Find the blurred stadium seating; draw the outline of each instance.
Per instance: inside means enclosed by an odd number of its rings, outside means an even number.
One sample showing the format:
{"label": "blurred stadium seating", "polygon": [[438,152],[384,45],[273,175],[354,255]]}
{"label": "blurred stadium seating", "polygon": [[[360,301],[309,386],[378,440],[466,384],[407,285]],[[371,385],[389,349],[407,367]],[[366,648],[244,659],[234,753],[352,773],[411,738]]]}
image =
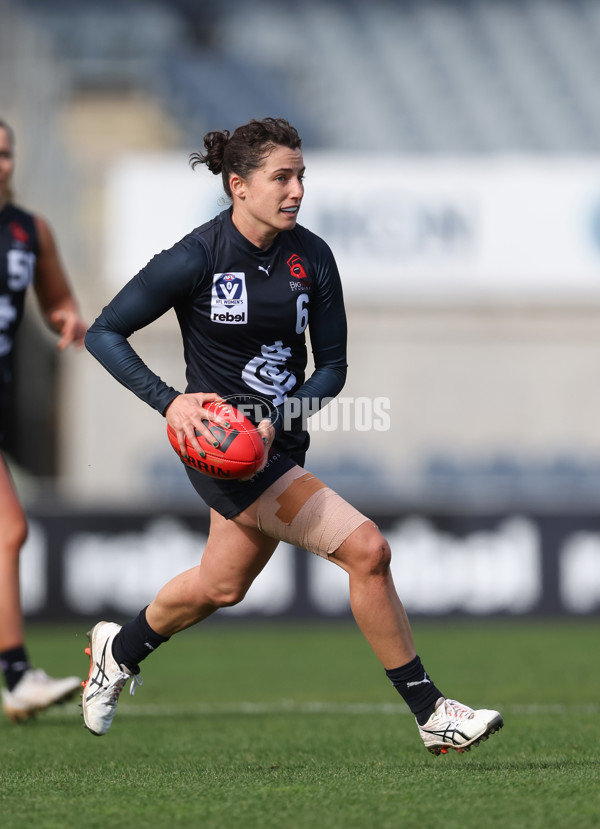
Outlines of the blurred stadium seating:
{"label": "blurred stadium seating", "polygon": [[208,125],[238,123],[247,118],[285,111],[301,130],[307,146],[427,153],[549,152],[590,152],[600,149],[600,105],[596,81],[600,74],[600,5],[594,0],[523,0],[517,3],[500,0],[371,0],[309,0],[289,5],[271,0],[217,2],[109,0],[81,3],[76,0],[24,0],[22,6],[38,17],[54,41],[55,53],[70,72],[70,82],[78,88],[139,86],[161,92],[166,109],[183,124],[192,144]]}
{"label": "blurred stadium seating", "polygon": [[[11,81],[0,94],[0,110],[13,120],[29,163],[22,192],[58,225],[75,231],[61,241],[90,318],[106,298],[100,276],[103,176],[116,150],[194,148],[207,129],[231,128],[251,117],[283,114],[299,127],[306,149],[404,154],[423,158],[515,154],[592,156],[600,152],[600,4],[595,0],[339,0],[311,0],[290,4],[266,0],[146,0],[19,0],[0,0],[2,19],[12,24],[0,26],[0,73]],[[451,444],[422,457],[421,467],[405,473],[406,488],[398,485],[394,497],[409,489],[425,499],[462,498],[468,501],[487,491],[511,501],[565,499],[574,504],[599,498],[597,459],[588,447],[547,442],[545,457],[516,447],[501,457],[498,444],[454,454]],[[381,497],[378,474],[327,458],[328,479],[342,490],[365,491],[366,480],[373,497]],[[574,337],[576,312],[571,309],[567,335],[556,326],[556,343]],[[431,326],[424,311],[421,333],[445,325],[438,316]],[[141,133],[133,137],[123,112],[129,112]],[[423,409],[427,409],[427,388],[422,387]],[[351,314],[360,319],[361,308],[350,308]],[[93,106],[97,118],[84,121]],[[99,136],[97,123],[110,126]],[[496,330],[510,336],[509,324]],[[478,315],[473,304],[465,312]]]}

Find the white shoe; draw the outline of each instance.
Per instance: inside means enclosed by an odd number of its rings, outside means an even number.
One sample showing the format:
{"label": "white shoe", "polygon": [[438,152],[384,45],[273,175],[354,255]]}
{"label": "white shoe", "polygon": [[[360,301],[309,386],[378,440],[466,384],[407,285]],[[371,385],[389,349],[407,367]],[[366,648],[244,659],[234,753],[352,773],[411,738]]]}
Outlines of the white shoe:
{"label": "white shoe", "polygon": [[122,627],[118,624],[107,622],[99,622],[87,634],[91,644],[84,650],[90,657],[90,668],[88,679],[83,683],[82,706],[85,727],[98,737],[108,732],[114,717],[119,697],[127,681],[131,677],[130,695],[134,694],[136,685],[142,685],[142,679],[138,677],[124,665],[119,666],[112,655],[112,644],[115,637]]}
{"label": "white shoe", "polygon": [[23,721],[34,716],[36,712],[47,708],[54,704],[62,702],[74,695],[82,683],[79,677],[70,677],[62,679],[55,679],[48,676],[44,670],[29,668],[11,691],[2,688],[2,709],[13,722]]}
{"label": "white shoe", "polygon": [[437,755],[447,753],[448,749],[452,749],[458,752],[469,751],[471,747],[475,746],[503,727],[503,719],[498,711],[484,709],[474,710],[454,700],[444,699],[425,724],[419,727],[419,732],[427,749],[432,753]]}

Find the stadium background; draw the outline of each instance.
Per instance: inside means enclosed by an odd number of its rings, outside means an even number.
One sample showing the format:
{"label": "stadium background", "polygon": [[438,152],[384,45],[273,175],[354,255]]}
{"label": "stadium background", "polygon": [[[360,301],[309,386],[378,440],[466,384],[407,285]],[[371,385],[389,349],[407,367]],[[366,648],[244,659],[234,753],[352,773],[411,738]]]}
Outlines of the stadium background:
{"label": "stadium background", "polygon": [[[86,317],[91,321],[105,302],[159,247],[167,246],[218,210],[217,182],[189,169],[187,159],[209,129],[232,128],[250,118],[281,114],[299,127],[309,171],[302,221],[329,240],[342,268],[350,326],[348,398],[389,398],[390,431],[364,430],[356,415],[350,430],[314,427],[310,467],[382,524],[395,552],[394,573],[411,615],[597,615],[600,611],[600,213],[600,5],[592,0],[457,0],[256,2],[0,0],[0,113],[17,131],[16,187],[21,203],[49,217]],[[165,438],[163,420],[120,387],[85,353],[57,357],[32,305],[19,344],[20,381],[10,459],[32,523],[24,561],[24,603],[29,618],[57,620],[108,612],[127,618],[169,575],[197,561],[208,522]],[[240,606],[225,612],[234,616],[347,616],[345,574],[299,551],[281,549]],[[181,382],[181,352],[174,316],[136,335],[136,345],[153,368],[175,386]]]}

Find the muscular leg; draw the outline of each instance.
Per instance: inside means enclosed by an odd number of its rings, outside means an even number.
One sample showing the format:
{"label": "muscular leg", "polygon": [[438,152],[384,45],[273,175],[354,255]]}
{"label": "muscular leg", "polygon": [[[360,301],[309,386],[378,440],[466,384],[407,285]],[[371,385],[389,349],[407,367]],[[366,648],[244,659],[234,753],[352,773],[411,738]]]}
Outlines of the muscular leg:
{"label": "muscular leg", "polygon": [[260,526],[264,533],[312,551],[334,562],[347,572],[349,577],[351,607],[356,621],[375,653],[386,669],[393,669],[412,661],[416,655],[409,621],[395,590],[390,569],[391,553],[387,542],[373,522],[369,520],[308,472],[297,467],[288,472],[242,513],[235,519],[248,527]]}
{"label": "muscular leg", "polygon": [[378,658],[386,669],[392,669],[413,659],[416,653],[410,625],[403,606],[396,592],[389,565],[391,557],[389,545],[373,522],[367,521],[356,529],[329,558],[348,573],[351,607],[356,622]]}
{"label": "muscular leg", "polygon": [[27,521],[14,487],[7,467],[0,455],[0,643],[1,665],[7,687],[2,689],[2,709],[9,718],[15,722],[28,719],[37,712],[71,696],[80,687],[80,678],[52,679],[42,669],[31,670],[24,644],[24,632],[23,617],[20,599],[19,568],[19,555],[27,535]]}
{"label": "muscular leg", "polygon": [[211,509],[211,522],[208,540],[199,565],[175,577],[164,586],[146,610],[146,619],[151,628],[162,636],[167,637],[206,618],[219,608],[235,604],[243,598],[253,581],[266,565],[277,546],[278,541],[268,537],[252,526],[244,526],[234,520],[227,520]]}
{"label": "muscular leg", "polygon": [[[83,697],[84,723],[97,736],[107,732],[112,722],[119,694],[137,664],[169,636],[200,621],[221,607],[237,603],[269,560],[280,539],[298,544],[335,562],[348,573],[351,605],[355,620],[395,686],[415,716],[425,746],[435,754],[452,749],[467,751],[503,726],[499,712],[483,709],[478,712],[445,697],[428,676],[416,652],[408,619],[394,587],[390,569],[390,547],[375,525],[308,473],[290,469],[288,478],[273,485],[249,508],[229,521],[213,512],[208,542],[200,565],[176,577],[161,590],[152,604],[123,629],[111,623],[96,624],[90,636],[90,674]],[[122,644],[126,627],[133,630],[129,652]],[[112,641],[112,657],[107,671],[104,654]]]}
{"label": "muscular leg", "polygon": [[27,535],[27,524],[25,515],[17,495],[9,472],[4,461],[0,456],[0,521],[2,528],[0,535],[0,653],[23,644],[23,623],[20,599],[19,572],[19,554]]}

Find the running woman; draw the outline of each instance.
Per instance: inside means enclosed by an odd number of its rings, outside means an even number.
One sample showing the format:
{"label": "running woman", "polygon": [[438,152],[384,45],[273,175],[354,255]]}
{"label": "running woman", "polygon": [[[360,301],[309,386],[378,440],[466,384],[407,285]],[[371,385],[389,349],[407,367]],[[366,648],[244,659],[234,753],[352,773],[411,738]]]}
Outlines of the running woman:
{"label": "running woman", "polygon": [[[95,735],[104,735],[111,726],[120,693],[129,678],[133,692],[141,661],[173,635],[205,619],[220,608],[240,602],[282,540],[326,558],[348,572],[352,615],[392,682],[413,712],[424,744],[432,753],[469,749],[503,726],[497,710],[474,710],[445,696],[428,676],[416,652],[408,619],[395,589],[390,570],[391,549],[375,524],[302,467],[309,441],[302,414],[339,394],[346,378],[346,322],[340,277],[327,243],[297,223],[304,190],[304,164],[299,133],[284,119],[251,120],[234,131],[209,132],[204,139],[204,151],[192,155],[192,164],[206,164],[211,173],[220,174],[232,206],[157,256],[106,306],[86,335],[86,347],[116,379],[163,415],[176,434],[183,454],[186,439],[200,452],[196,431],[212,439],[203,421],[220,419],[204,407],[220,397],[239,405],[259,399],[265,410],[255,419],[266,448],[262,468],[250,481],[218,481],[186,466],[191,484],[211,509],[209,538],[199,564],[169,581],[136,617],[122,626],[101,620],[89,632],[90,671],[81,700],[85,725]],[[128,337],[173,307],[182,332],[187,378],[185,394],[171,387],[150,370],[131,347]],[[307,379],[305,331],[308,326],[316,369]]]}
{"label": "running woman", "polygon": [[[15,336],[23,315],[26,292],[29,286],[33,286],[44,319],[52,331],[60,336],[57,345],[60,351],[72,344],[83,347],[86,327],[79,314],[78,308],[68,283],[51,230],[45,220],[14,205],[11,182],[14,168],[14,133],[7,123],[0,121],[0,449],[4,443],[3,424],[10,397],[13,374],[13,348]],[[27,520],[6,463],[0,453],[0,519],[2,531],[0,535],[0,664],[6,685],[2,690],[2,708],[14,722],[27,719],[42,710],[75,694],[79,684],[77,676],[58,679],[51,678],[41,669],[33,669],[25,647],[23,614],[20,601],[19,568],[20,551],[27,537]]]}

